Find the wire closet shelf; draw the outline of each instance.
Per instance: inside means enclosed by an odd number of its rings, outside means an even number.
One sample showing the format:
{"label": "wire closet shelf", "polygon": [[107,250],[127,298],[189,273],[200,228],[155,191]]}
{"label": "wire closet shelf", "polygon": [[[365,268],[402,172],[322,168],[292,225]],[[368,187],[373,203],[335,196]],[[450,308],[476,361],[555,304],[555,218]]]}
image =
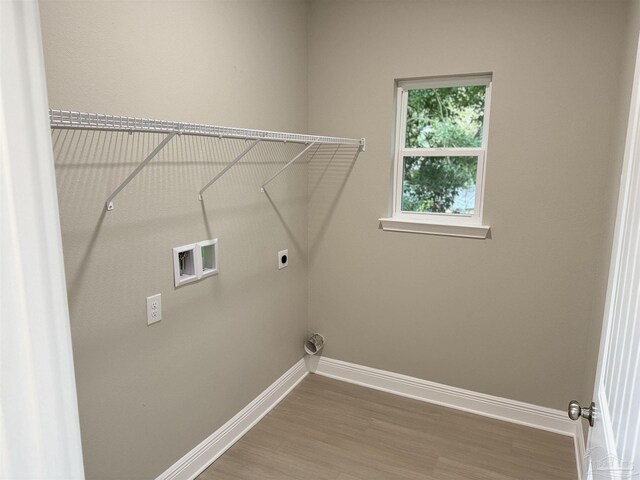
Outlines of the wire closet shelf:
{"label": "wire closet shelf", "polygon": [[62,129],[108,131],[135,133],[157,133],[166,135],[158,145],[129,175],[105,201],[107,211],[114,210],[113,200],[128,183],[177,135],[188,135],[236,139],[253,140],[252,144],[247,147],[199,191],[198,198],[202,200],[204,191],[211,186],[261,141],[304,144],[306,148],[263,184],[261,190],[291,165],[314,145],[344,145],[358,147],[357,153],[365,150],[366,143],[364,138],[359,139],[327,136],[322,136],[228,127],[142,118],[51,109],[49,113],[51,129]]}

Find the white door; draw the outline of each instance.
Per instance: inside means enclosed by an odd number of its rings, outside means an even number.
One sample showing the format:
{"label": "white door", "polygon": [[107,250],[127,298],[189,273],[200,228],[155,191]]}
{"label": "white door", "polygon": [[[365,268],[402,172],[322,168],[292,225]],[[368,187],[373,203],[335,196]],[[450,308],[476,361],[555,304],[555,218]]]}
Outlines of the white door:
{"label": "white door", "polygon": [[585,468],[588,478],[595,480],[624,479],[640,480],[640,151],[640,62],[637,57],[620,190],[603,330],[594,394],[596,409],[594,425],[590,430],[585,461]]}
{"label": "white door", "polygon": [[52,146],[48,114],[47,96],[37,0],[0,0],[0,457],[0,479],[51,479],[80,480],[84,477],[68,308]]}

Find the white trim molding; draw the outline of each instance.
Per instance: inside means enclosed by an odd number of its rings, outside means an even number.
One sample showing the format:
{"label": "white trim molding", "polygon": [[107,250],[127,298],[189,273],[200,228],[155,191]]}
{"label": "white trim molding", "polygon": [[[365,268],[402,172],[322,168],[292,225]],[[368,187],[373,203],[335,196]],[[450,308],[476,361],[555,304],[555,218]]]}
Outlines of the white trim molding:
{"label": "white trim molding", "polygon": [[347,382],[455,409],[565,435],[574,436],[576,432],[576,423],[570,420],[565,412],[512,400],[466,390],[408,376],[333,359],[320,357],[315,373]]}
{"label": "white trim molding", "polygon": [[379,218],[380,225],[383,231],[387,231],[424,234],[461,237],[480,239],[486,239],[491,226],[464,224],[435,223],[431,221],[427,221],[400,217],[390,217],[388,218]]}
{"label": "white trim molding", "polygon": [[303,379],[307,376],[308,372],[304,359],[301,359],[242,410],[173,465],[159,476],[155,480],[193,480],[244,435],[268,413]]}
{"label": "white trim molding", "polygon": [[158,477],[156,480],[193,480],[252,428],[310,373],[314,373],[342,381],[434,404],[572,437],[574,441],[578,478],[583,480],[583,465],[585,450],[582,423],[569,420],[565,412],[444,385],[404,375],[319,356],[305,356],[237,414]]}
{"label": "white trim molding", "polygon": [[586,454],[585,437],[583,428],[584,422],[581,418],[576,424],[576,430],[574,438],[574,443],[576,459],[576,463],[578,478],[580,480],[585,480],[586,478],[585,464]]}
{"label": "white trim molding", "polygon": [[582,422],[574,422],[569,419],[566,412],[444,385],[404,375],[324,357],[307,363],[314,373],[350,383],[422,401],[526,426],[572,437],[574,441],[578,478],[582,479],[582,464],[585,452]]}

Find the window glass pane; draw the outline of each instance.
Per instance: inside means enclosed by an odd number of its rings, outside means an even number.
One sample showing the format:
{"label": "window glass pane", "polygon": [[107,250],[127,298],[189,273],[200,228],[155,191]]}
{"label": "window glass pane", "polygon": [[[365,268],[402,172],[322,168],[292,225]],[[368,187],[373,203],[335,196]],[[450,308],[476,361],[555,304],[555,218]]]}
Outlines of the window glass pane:
{"label": "window glass pane", "polygon": [[476,177],[478,162],[478,156],[444,156],[442,157],[404,157],[402,196],[402,212],[412,212],[458,214],[473,215],[475,207]]}
{"label": "window glass pane", "polygon": [[486,86],[467,86],[465,87],[455,87],[409,90],[408,97],[406,127],[406,136],[405,147],[410,148],[473,148],[482,146],[482,135],[485,100]]}

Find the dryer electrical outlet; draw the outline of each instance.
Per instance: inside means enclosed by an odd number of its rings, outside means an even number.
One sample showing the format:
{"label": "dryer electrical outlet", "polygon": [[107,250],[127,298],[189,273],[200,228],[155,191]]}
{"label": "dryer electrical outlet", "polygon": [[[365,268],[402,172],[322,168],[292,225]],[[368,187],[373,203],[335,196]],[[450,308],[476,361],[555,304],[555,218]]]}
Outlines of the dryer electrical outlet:
{"label": "dryer electrical outlet", "polygon": [[288,266],[289,258],[288,249],[286,249],[279,252],[278,253],[278,269],[282,269]]}

